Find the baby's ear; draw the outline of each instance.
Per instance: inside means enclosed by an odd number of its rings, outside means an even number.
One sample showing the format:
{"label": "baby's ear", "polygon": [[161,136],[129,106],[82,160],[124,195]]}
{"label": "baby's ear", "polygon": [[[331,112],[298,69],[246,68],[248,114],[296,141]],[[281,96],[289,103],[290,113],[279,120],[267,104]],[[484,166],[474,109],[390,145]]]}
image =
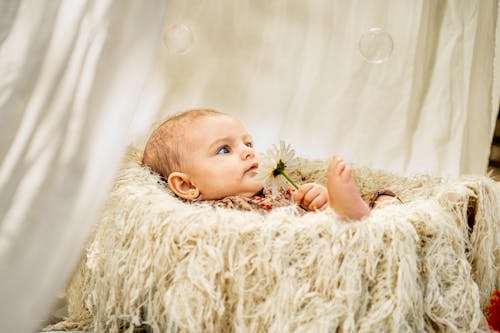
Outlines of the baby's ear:
{"label": "baby's ear", "polygon": [[192,184],[187,174],[180,172],[172,172],[169,176],[167,181],[170,188],[176,195],[184,199],[189,200],[194,200],[199,197],[200,193],[197,187]]}

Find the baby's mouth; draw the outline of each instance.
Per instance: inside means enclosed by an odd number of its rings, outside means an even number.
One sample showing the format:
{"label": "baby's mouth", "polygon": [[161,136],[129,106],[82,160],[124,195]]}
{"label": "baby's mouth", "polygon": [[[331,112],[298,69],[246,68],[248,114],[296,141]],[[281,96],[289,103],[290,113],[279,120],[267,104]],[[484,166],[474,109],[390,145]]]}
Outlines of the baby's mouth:
{"label": "baby's mouth", "polygon": [[254,172],[256,173],[259,166],[260,165],[256,162],[254,163],[252,163],[250,167],[245,171],[245,173]]}

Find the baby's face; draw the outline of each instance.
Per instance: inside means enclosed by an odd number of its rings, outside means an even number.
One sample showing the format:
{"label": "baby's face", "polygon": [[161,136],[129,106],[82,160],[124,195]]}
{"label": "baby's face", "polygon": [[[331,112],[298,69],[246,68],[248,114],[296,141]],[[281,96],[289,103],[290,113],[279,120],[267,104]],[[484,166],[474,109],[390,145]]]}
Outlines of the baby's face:
{"label": "baby's face", "polygon": [[253,196],[262,189],[262,183],[255,180],[256,171],[260,162],[260,158],[254,151],[252,138],[241,123],[237,119],[224,115],[214,115],[197,119],[188,130],[185,136],[185,150],[184,157],[185,173],[189,175],[191,182],[200,190],[202,200],[208,200],[221,199],[228,196],[238,195],[243,196]]}

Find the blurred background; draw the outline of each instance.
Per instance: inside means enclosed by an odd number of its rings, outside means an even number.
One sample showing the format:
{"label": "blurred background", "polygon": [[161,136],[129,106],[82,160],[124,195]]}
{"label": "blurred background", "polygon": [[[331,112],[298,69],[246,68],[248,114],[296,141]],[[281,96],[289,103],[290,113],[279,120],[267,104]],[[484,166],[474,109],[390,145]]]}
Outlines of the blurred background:
{"label": "blurred background", "polygon": [[[301,157],[327,158],[336,153],[351,162],[407,174],[423,172],[453,178],[465,173],[485,173],[498,110],[498,85],[495,79],[495,62],[497,1],[469,1],[447,2],[417,1],[410,3],[385,0],[381,1],[319,1],[309,4],[298,1],[257,1],[239,2],[169,1],[166,23],[162,36],[163,47],[159,49],[157,78],[150,82],[158,92],[147,97],[153,119],[157,122],[176,112],[196,107],[212,107],[239,117],[254,135],[258,148],[262,151],[281,139],[291,143]],[[132,132],[137,134],[134,142],[140,147],[150,128],[150,122],[144,119],[145,108],[132,123]]]}
{"label": "blurred background", "polygon": [[495,129],[492,141],[489,161],[489,165],[488,172],[491,176],[491,177],[497,181],[500,181],[500,112],[496,121]]}

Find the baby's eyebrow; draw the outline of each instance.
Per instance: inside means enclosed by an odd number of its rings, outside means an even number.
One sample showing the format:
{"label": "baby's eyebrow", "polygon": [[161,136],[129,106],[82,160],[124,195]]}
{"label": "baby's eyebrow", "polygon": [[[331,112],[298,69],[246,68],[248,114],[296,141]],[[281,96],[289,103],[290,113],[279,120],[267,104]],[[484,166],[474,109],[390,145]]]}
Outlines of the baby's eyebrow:
{"label": "baby's eyebrow", "polygon": [[235,140],[232,137],[228,136],[227,137],[223,137],[216,140],[212,143],[211,143],[209,147],[210,149],[215,148],[217,148],[220,144],[229,142],[230,141]]}

